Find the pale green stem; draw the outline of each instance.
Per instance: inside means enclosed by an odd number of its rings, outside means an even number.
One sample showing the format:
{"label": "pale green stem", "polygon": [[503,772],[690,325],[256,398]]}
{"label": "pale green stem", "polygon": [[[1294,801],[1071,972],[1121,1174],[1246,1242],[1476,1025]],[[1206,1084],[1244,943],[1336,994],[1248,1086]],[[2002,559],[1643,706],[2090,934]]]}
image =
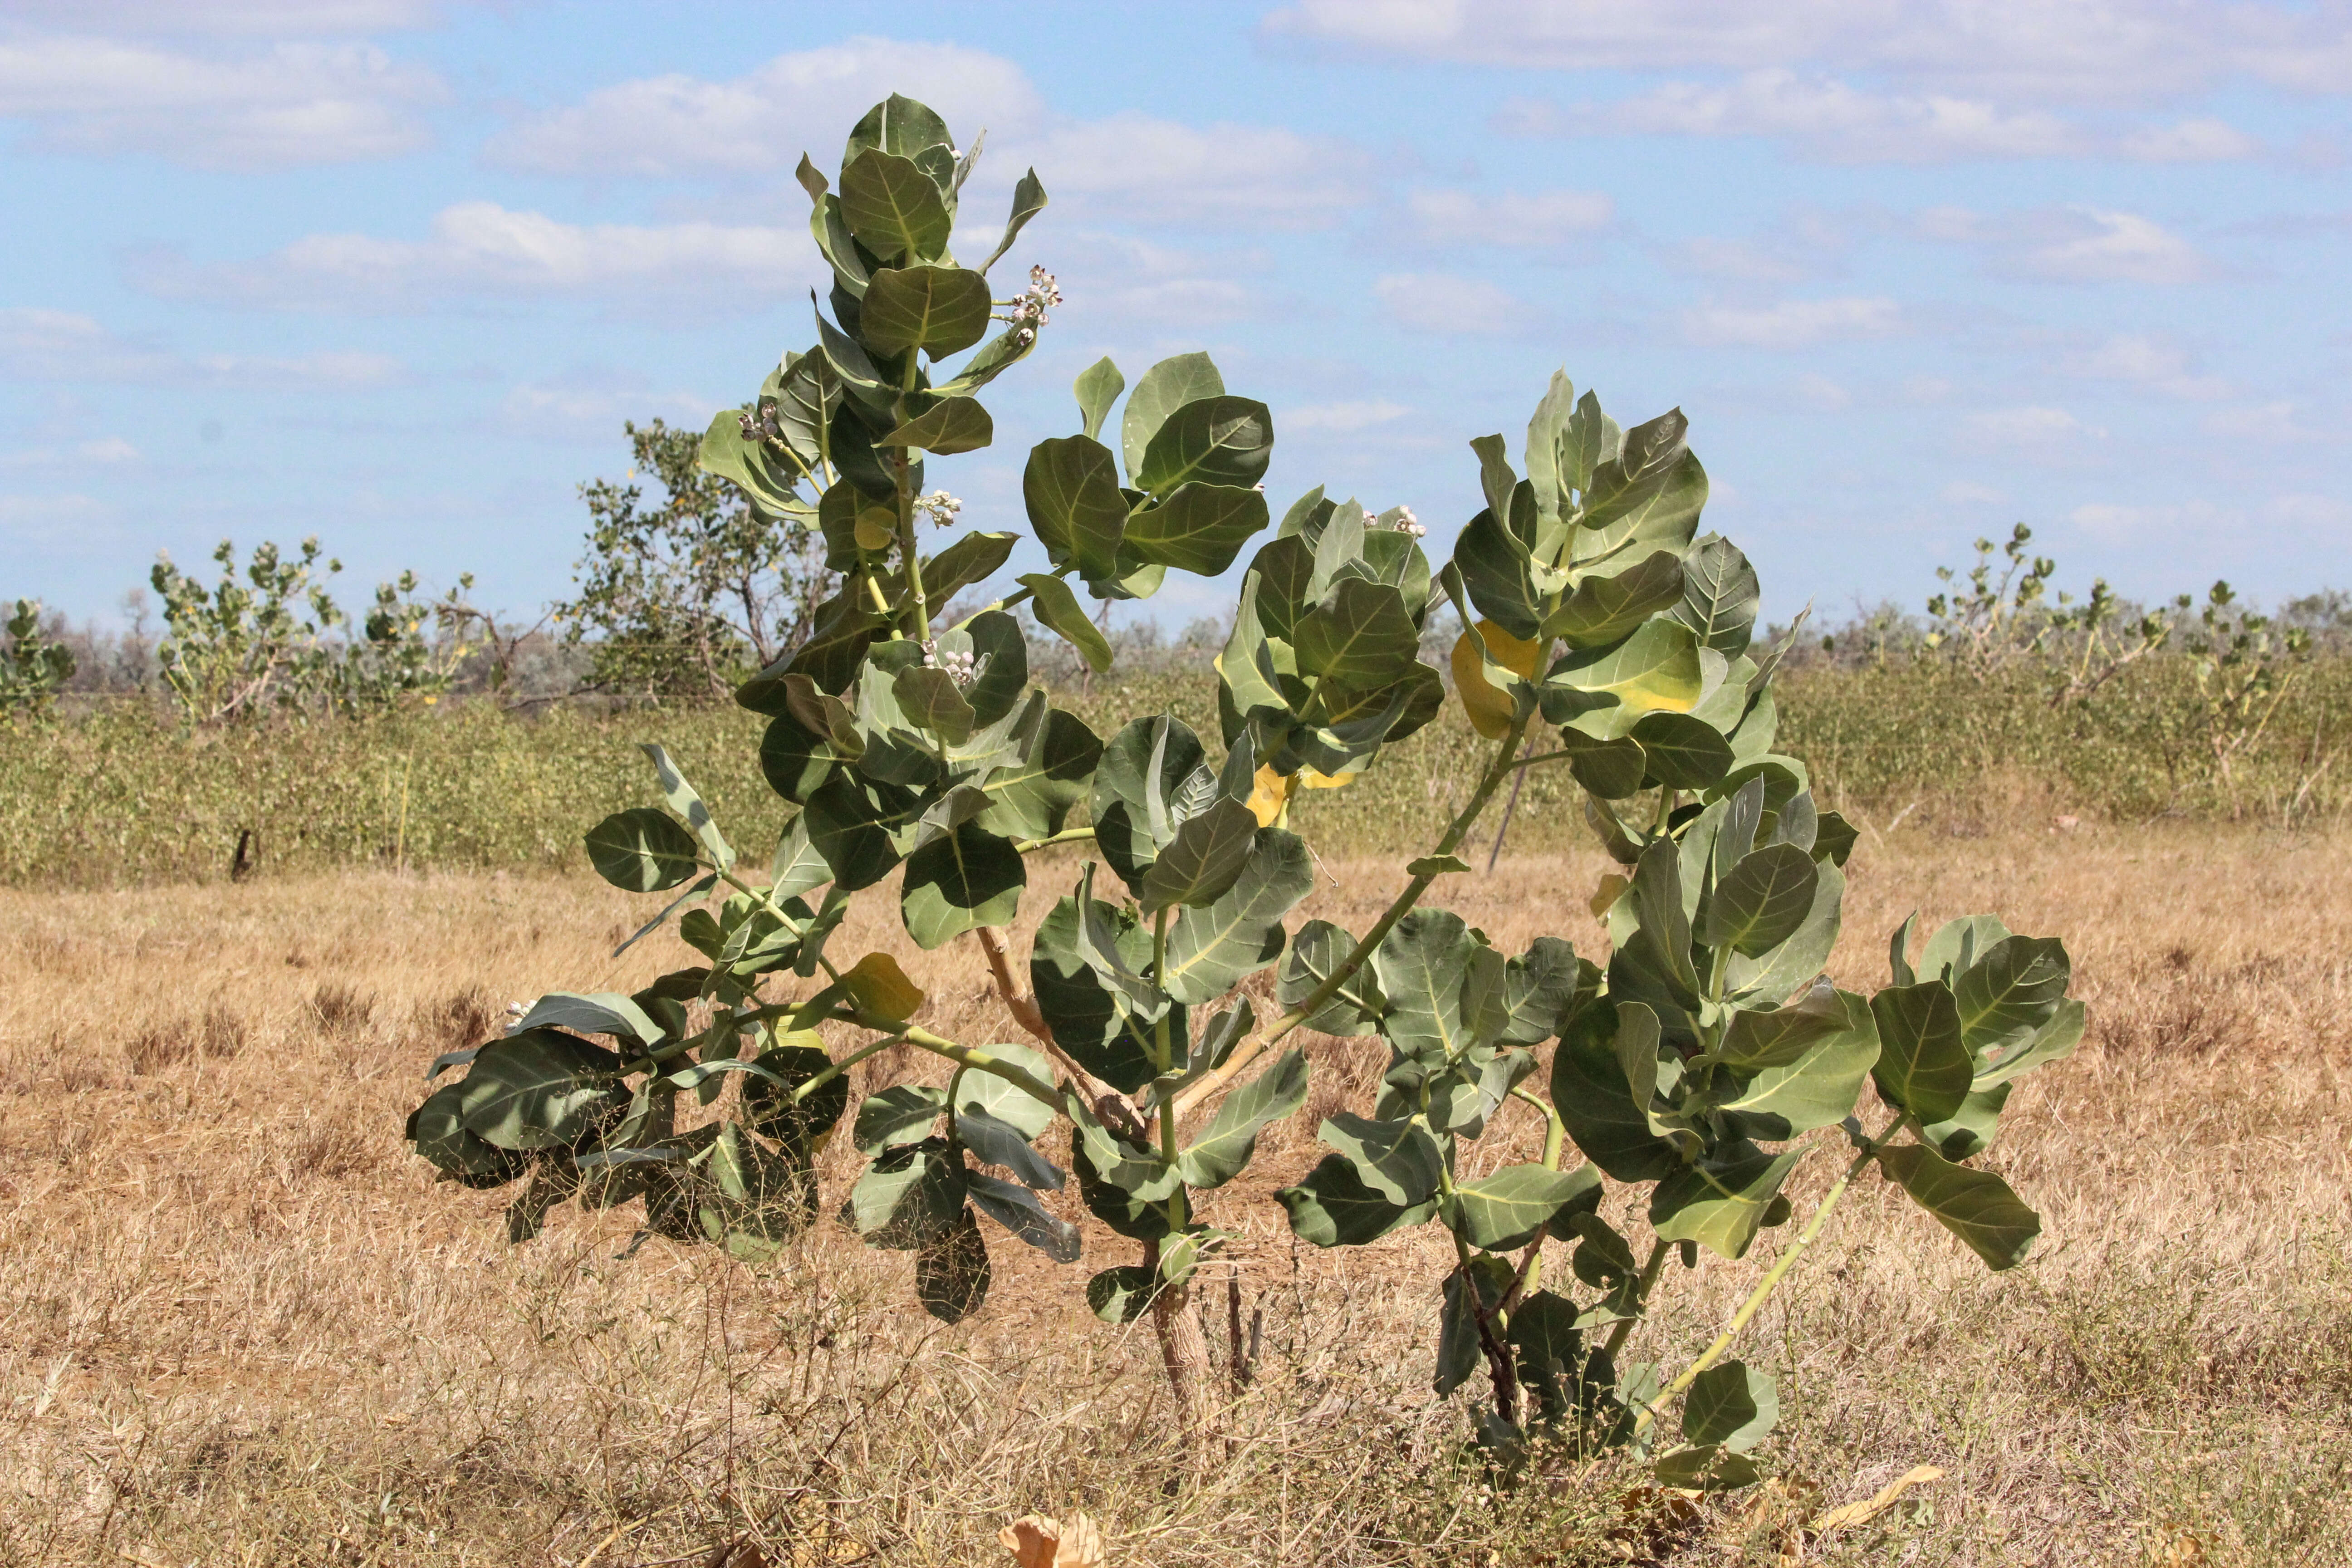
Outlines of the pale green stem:
{"label": "pale green stem", "polygon": [[892,1034],[872,1042],[835,1062],[793,1089],[793,1094],[795,1100],[804,1100],[817,1089],[863,1060],[903,1041],[903,1036]]}
{"label": "pale green stem", "polygon": [[1902,1114],[1877,1136],[1862,1142],[1854,1157],[1819,1205],[1802,1232],[1787,1247],[1715,1341],[1685,1371],[1650,1400],[1636,1415],[1633,1430],[1636,1437],[1654,1421],[1659,1407],[1688,1388],[1697,1376],[1717,1362],[1769,1300],[1795,1263],[1807,1250],[1851,1182],[1874,1157],[1882,1146],[1911,1119]]}
{"label": "pale green stem", "polygon": [[1040,838],[1015,841],[1014,847],[1017,852],[1026,854],[1045,847],[1065,843],[1093,840],[1096,829],[1090,826],[1069,829]]}

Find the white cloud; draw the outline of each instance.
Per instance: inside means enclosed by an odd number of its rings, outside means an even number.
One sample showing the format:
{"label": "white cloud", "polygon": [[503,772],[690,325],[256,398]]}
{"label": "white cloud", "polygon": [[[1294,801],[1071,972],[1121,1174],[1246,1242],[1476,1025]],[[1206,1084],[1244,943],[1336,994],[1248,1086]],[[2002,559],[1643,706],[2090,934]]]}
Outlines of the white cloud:
{"label": "white cloud", "polygon": [[1843,297],[1814,300],[1791,300],[1759,308],[1710,303],[1685,312],[1684,333],[1693,342],[1706,346],[1739,346],[1778,350],[1798,349],[1829,342],[1885,337],[1905,330],[1902,312],[1894,300],[1884,298]]}
{"label": "white cloud", "polygon": [[2211,275],[2211,266],[2189,243],[2148,218],[2131,214],[2086,208],[2080,210],[2091,231],[2034,248],[2018,259],[2021,270],[2053,279],[2076,282],[2126,281],[2154,284],[2181,284],[2199,280]]}
{"label": "white cloud", "polygon": [[120,467],[142,461],[144,457],[131,442],[119,436],[104,437],[0,453],[0,468],[23,469],[99,467]]}
{"label": "white cloud", "polygon": [[1963,420],[1958,435],[1961,446],[1967,449],[2019,458],[2048,466],[2060,466],[2080,459],[2088,447],[2106,437],[2105,429],[2086,426],[2069,411],[2052,406],[2027,405],[1979,411]]}
{"label": "white cloud", "polygon": [[1528,195],[1511,191],[1496,197],[1458,189],[1424,189],[1412,192],[1407,205],[1424,238],[1439,244],[1469,244],[1480,247],[1558,247],[1610,227],[1615,217],[1614,200],[1606,193],[1556,189]]}
{"label": "white cloud", "polygon": [[705,426],[719,404],[686,392],[653,393],[642,375],[606,367],[578,367],[557,377],[519,384],[510,388],[501,404],[500,423],[514,434],[542,439],[609,444],[625,421],[645,421],[657,416],[692,429]]}
{"label": "white cloud", "polygon": [[429,0],[8,0],[6,10],[16,19],[47,23],[86,34],[142,33],[314,37],[359,34],[421,26],[434,21],[442,7]]}
{"label": "white cloud", "polygon": [[1992,487],[1971,481],[1954,481],[1945,484],[1939,495],[1947,502],[1964,505],[2004,505],[2011,500],[2007,493]]}
{"label": "white cloud", "polygon": [[592,92],[579,103],[529,117],[491,140],[484,154],[495,163],[542,173],[600,176],[789,170],[805,151],[830,175],[836,165],[843,130],[893,90],[920,100],[939,110],[961,139],[985,128],[999,138],[1034,126],[1043,115],[1038,98],[1020,65],[1003,57],[954,44],[912,43],[863,36],[824,47],[782,54],[743,76],[721,83],[677,73],[629,81]]}
{"label": "white cloud", "polygon": [[2120,141],[2119,149],[2126,157],[2155,163],[2198,163],[2235,161],[2254,157],[2263,151],[2263,144],[2255,138],[2216,118],[2200,116],[2167,126],[2149,126],[2127,134]]}
{"label": "white cloud", "polygon": [[1820,412],[1835,412],[1848,407],[1853,401],[1851,393],[1842,384],[1819,373],[1807,373],[1799,376],[1790,387],[1791,395],[1798,404]]}
{"label": "white cloud", "polygon": [[0,532],[19,547],[37,548],[88,540],[94,530],[110,527],[115,520],[114,509],[86,494],[0,494]]}
{"label": "white cloud", "polygon": [[1652,72],[1780,68],[1871,72],[1929,88],[2009,101],[2126,103],[2182,94],[2241,78],[2316,92],[2343,92],[2352,84],[2352,31],[2339,5],[2303,6],[2265,0],[2108,0],[2102,4],[2053,5],[2044,0],[1750,0],[1728,8],[1717,0],[1653,0],[1636,6],[1608,0],[1296,0],[1267,18],[1270,31],[1375,50],[1531,69]]}
{"label": "white cloud", "polygon": [[2242,443],[2268,447],[2285,447],[2329,440],[2328,433],[2304,423],[2297,405],[2290,400],[2278,400],[2261,405],[2215,411],[2200,421],[2204,432]]}
{"label": "white cloud", "polygon": [[1306,136],[1284,128],[1222,122],[1198,127],[1130,111],[1089,122],[1064,122],[1013,143],[1007,161],[1049,171],[1048,194],[1074,198],[1087,210],[1113,214],[1134,223],[1212,225],[1236,222],[1278,230],[1325,227],[1369,199],[1373,163],[1360,149],[1335,138]]}
{"label": "white cloud", "polygon": [[2048,157],[2076,153],[2085,146],[2084,138],[2063,120],[2042,110],[2006,111],[1988,101],[1947,96],[1887,95],[1860,90],[1841,80],[1802,78],[1784,68],[1747,72],[1727,84],[1672,81],[1634,98],[1561,110],[1517,105],[1504,121],[1505,128],[1524,134],[1646,135],[1790,138],[1817,157],[1841,163],[1921,163],[1962,158]]}
{"label": "white cloud", "polygon": [[435,216],[428,238],[403,241],[354,234],[313,235],[255,261],[198,267],[175,257],[151,258],[140,268],[145,286],[161,294],[263,307],[373,310],[410,309],[456,296],[573,297],[675,300],[690,291],[719,303],[749,294],[773,297],[803,292],[824,276],[803,227],[730,226],[701,221],[656,226],[580,225],[478,200],[447,207]]}
{"label": "white cloud", "polygon": [[2189,242],[2147,216],[2093,207],[2045,208],[1990,216],[1955,206],[1923,210],[1915,220],[1914,228],[1922,237],[1979,247],[1987,250],[1992,271],[2063,282],[2133,282],[2159,285],[2187,284],[2213,277],[2216,267]]}
{"label": "white cloud", "polygon": [[2093,347],[2067,355],[2061,365],[2068,374],[2087,379],[2120,382],[2147,386],[2184,399],[2204,401],[2226,395],[2231,385],[2224,378],[2197,375],[2189,355],[2179,345],[2161,337],[2143,334],[2116,334]]}
{"label": "white cloud", "polygon": [[372,44],[281,43],[241,57],[173,51],[152,45],[89,37],[0,37],[0,118],[24,121],[38,147],[82,154],[152,153],[184,164],[217,169],[271,168],[385,157],[415,149],[427,137],[417,110],[442,96],[441,82],[430,70],[399,63]]}
{"label": "white cloud", "polygon": [[1390,423],[1412,411],[1405,405],[1383,399],[1364,401],[1339,402],[1290,408],[1277,416],[1277,425],[1284,429],[1295,432],[1321,431],[1345,435]]}
{"label": "white cloud", "polygon": [[1363,152],[1339,138],[1304,135],[1284,128],[1228,122],[1194,125],[1131,110],[1088,121],[1049,113],[1019,62],[969,47],[862,37],[836,46],[781,55],[748,75],[719,83],[678,73],[631,81],[594,91],[579,103],[528,117],[491,142],[487,156],[509,167],[583,176],[759,174],[790,170],[805,150],[829,176],[836,163],[842,129],[888,91],[899,90],[933,105],[960,137],[990,131],[982,171],[1045,170],[1050,195],[1087,212],[1145,223],[1215,224],[1239,221],[1272,228],[1323,227],[1368,199],[1373,164]]}
{"label": "white cloud", "polygon": [[1534,312],[1513,295],[1486,279],[1445,274],[1390,274],[1376,280],[1374,291],[1396,323],[1411,331],[1438,333],[1498,334],[1526,328],[1534,321]]}
{"label": "white cloud", "polygon": [[224,387],[262,390],[359,390],[394,384],[406,378],[406,369],[396,358],[363,353],[332,352],[304,356],[187,355],[152,339],[118,334],[85,314],[19,308],[0,310],[0,376],[36,382]]}

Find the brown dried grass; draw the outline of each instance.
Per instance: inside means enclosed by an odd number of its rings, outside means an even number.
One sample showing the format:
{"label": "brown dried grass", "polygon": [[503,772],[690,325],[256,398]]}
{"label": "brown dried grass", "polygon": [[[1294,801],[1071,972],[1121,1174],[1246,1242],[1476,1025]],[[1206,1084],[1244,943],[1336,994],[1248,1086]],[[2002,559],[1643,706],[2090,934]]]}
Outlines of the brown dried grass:
{"label": "brown dried grass", "polygon": [[[1062,1271],[999,1237],[992,1304],[953,1330],[912,1307],[908,1257],[867,1251],[828,1219],[762,1270],[657,1239],[624,1263],[627,1215],[560,1210],[541,1241],[509,1251],[497,1216],[506,1196],[434,1186],[398,1138],[425,1059],[487,1035],[509,996],[642,982],[668,954],[606,955],[642,909],[578,879],[362,874],[204,889],[0,896],[0,1562],[691,1563],[754,1522],[769,1563],[992,1563],[1011,1518],[1082,1508],[1104,1522],[1112,1564],[1657,1563],[2253,1563],[2351,1562],[2352,1331],[2343,1079],[2352,849],[2331,838],[2195,829],[2051,833],[2011,827],[1965,841],[1906,832],[1862,847],[1837,973],[1852,985],[1882,979],[1885,933],[1915,905],[1930,920],[1983,908],[2068,940],[2095,1021],[2084,1050],[2019,1093],[1993,1161],[2044,1213],[2045,1240],[2027,1267],[1993,1278],[1926,1220],[1865,1182],[1742,1346],[1783,1380],[1784,1428],[1765,1449],[1780,1486],[1686,1516],[1617,1461],[1589,1468],[1546,1456],[1518,1486],[1499,1488],[1462,1453],[1466,1415],[1426,1392],[1442,1256],[1423,1234],[1340,1255],[1294,1247],[1266,1190],[1312,1163],[1315,1120],[1368,1096],[1382,1063],[1364,1044],[1322,1040],[1309,1108],[1270,1135],[1251,1178],[1216,1195],[1244,1314],[1262,1312],[1265,1346],[1226,1462],[1185,1489],[1149,1332],[1106,1330],[1083,1308],[1082,1278],[1130,1248],[1090,1225],[1086,1266]],[[1510,946],[1547,928],[1599,945],[1583,901],[1601,867],[1591,857],[1542,857],[1441,884],[1443,899]],[[973,1040],[1011,1034],[973,952],[912,953],[884,910],[839,940],[891,948],[932,995],[931,1027]],[[1771,1256],[1769,1239],[1749,1261],[1680,1275],[1636,1352],[1675,1360],[1701,1345]],[[1802,1512],[1861,1498],[1922,1462],[1949,1472],[1867,1524],[1790,1555]],[[1314,910],[1360,928],[1398,879],[1385,864],[1332,862]],[[1537,1128],[1516,1111],[1479,1160],[1526,1157]],[[929,1074],[927,1059],[882,1057],[860,1087]],[[1801,1212],[1836,1163],[1824,1154],[1798,1174]],[[855,1167],[838,1150],[825,1161],[828,1209]],[[1223,1290],[1210,1289],[1212,1343],[1224,1351]]]}

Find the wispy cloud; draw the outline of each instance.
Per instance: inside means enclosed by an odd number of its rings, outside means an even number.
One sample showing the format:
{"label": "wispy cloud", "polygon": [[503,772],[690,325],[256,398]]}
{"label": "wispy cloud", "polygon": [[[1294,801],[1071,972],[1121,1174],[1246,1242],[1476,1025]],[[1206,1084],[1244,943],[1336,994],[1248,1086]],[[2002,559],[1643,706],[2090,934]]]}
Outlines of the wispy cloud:
{"label": "wispy cloud", "polygon": [[0,376],[33,382],[191,387],[210,386],[257,390],[357,390],[394,384],[408,378],[406,368],[395,358],[369,353],[331,353],[289,356],[184,353],[153,338],[117,333],[85,314],[35,309],[0,309]]}
{"label": "wispy cloud", "polygon": [[1383,275],[1374,285],[1374,292],[1393,322],[1412,331],[1444,334],[1494,335],[1528,329],[1536,321],[1536,312],[1510,292],[1486,279],[1449,274],[1414,273]]}
{"label": "wispy cloud", "polygon": [[381,158],[412,151],[428,139],[420,110],[444,96],[444,86],[431,70],[396,61],[373,44],[278,43],[257,52],[226,55],[82,36],[0,37],[0,118],[20,121],[38,148],[79,154],[143,153],[209,169],[262,169]]}
{"label": "wispy cloud", "polygon": [[1733,346],[1776,350],[1801,349],[1827,342],[1887,337],[1906,329],[1901,308],[1889,297],[1848,297],[1789,300],[1760,307],[1717,303],[1699,306],[1685,312],[1682,323],[1686,339],[1702,346]]}
{"label": "wispy cloud", "polygon": [[580,225],[488,202],[467,202],[442,210],[425,239],[388,239],[360,234],[316,234],[253,261],[200,265],[171,254],[148,257],[134,268],[137,279],[155,294],[261,308],[369,312],[415,310],[466,297],[540,298],[556,296],[676,305],[694,295],[719,307],[748,295],[774,298],[804,292],[822,277],[804,229],[692,222],[666,225]]}
{"label": "wispy cloud", "polygon": [[1437,188],[1412,191],[1406,203],[1420,237],[1432,244],[1540,248],[1559,247],[1609,229],[1615,220],[1615,201],[1604,192],[1560,189],[1527,194],[1513,191],[1492,196],[1461,189]]}
{"label": "wispy cloud", "polygon": [[2007,275],[2067,282],[2130,282],[2177,286],[2215,277],[2219,268],[2189,241],[2144,215],[2091,207],[2044,208],[1990,216],[1961,208],[1938,207],[1919,214],[1915,229],[1921,237],[1979,247],[1987,254],[1989,269]]}

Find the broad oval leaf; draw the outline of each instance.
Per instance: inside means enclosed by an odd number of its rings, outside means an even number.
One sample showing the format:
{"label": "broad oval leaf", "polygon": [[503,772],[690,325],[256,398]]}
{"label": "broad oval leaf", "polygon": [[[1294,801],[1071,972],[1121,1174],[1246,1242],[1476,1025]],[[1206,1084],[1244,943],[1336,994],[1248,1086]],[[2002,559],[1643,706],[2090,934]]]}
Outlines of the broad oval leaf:
{"label": "broad oval leaf", "polygon": [[1273,433],[1270,413],[1264,404],[1249,399],[1218,395],[1181,405],[1154,432],[1132,477],[1135,487],[1155,496],[1164,496],[1187,482],[1248,489],[1263,478],[1272,455]]}
{"label": "broad oval leaf", "polygon": [[1228,891],[1208,906],[1181,909],[1170,927],[1167,972],[1160,979],[1161,989],[1180,1003],[1206,1003],[1224,994],[1248,974],[1276,961],[1286,942],[1282,919],[1313,887],[1313,869],[1304,841],[1284,829],[1261,828],[1241,875]]}
{"label": "broad oval leaf", "polygon": [[1129,515],[1122,537],[1126,552],[1144,563],[1213,577],[1228,570],[1247,541],[1267,526],[1271,517],[1263,493],[1252,489],[1194,481],[1181,486],[1156,503]]}
{"label": "broad oval leaf", "polygon": [[1710,946],[1728,946],[1744,956],[1759,959],[1802,929],[1811,911],[1822,874],[1812,857],[1792,844],[1779,844],[1757,850],[1742,858],[1717,885],[1706,912],[1701,937]]}
{"label": "broad oval leaf", "polygon": [[1961,1034],[1959,1017],[1950,991],[1941,981],[1928,981],[1879,991],[1870,1001],[1882,1050],[1873,1074],[1885,1098],[1927,1124],[1941,1122],[1958,1112],[1971,1087],[1974,1067]]}
{"label": "broad oval leaf", "polygon": [[[868,344],[884,354],[894,355],[917,347],[936,358],[961,352],[978,342],[986,333],[992,309],[990,288],[982,273],[953,267],[918,266],[880,270],[872,274],[858,309],[859,333]],[[923,442],[892,443],[929,446]]]}
{"label": "broad oval leaf", "polygon": [[1746,1453],[1772,1430],[1780,1418],[1775,1380],[1735,1359],[1721,1362],[1699,1373],[1689,1386],[1683,1415],[1684,1437],[1692,1444],[1718,1446],[1733,1453]]}
{"label": "broad oval leaf", "polygon": [[946,251],[952,222],[938,185],[910,159],[873,148],[858,153],[841,171],[840,198],[842,217],[857,241],[882,261],[894,262],[905,257],[918,262],[936,258]]}
{"label": "broad oval leaf", "polygon": [[1185,405],[1223,395],[1225,390],[1221,375],[1206,353],[1191,353],[1162,360],[1145,371],[1129,397],[1123,416],[1121,441],[1127,470],[1131,477],[1140,471],[1149,445],[1170,416]]}
{"label": "broad oval leaf", "polygon": [[1024,859],[1010,841],[986,830],[978,822],[967,822],[908,857],[901,897],[902,921],[909,935],[925,950],[935,949],[963,933],[980,927],[1009,924],[1014,917],[1026,878]]}
{"label": "broad oval leaf", "polygon": [[1399,1205],[1365,1184],[1350,1161],[1337,1153],[1324,1157],[1297,1185],[1281,1189],[1273,1195],[1285,1206],[1294,1234],[1321,1247],[1364,1245],[1394,1230],[1422,1223],[1433,1215],[1437,1202],[1433,1196],[1413,1205]]}
{"label": "broad oval leaf", "polygon": [[594,869],[610,884],[630,891],[663,891],[691,879],[700,870],[698,843],[693,834],[666,813],[652,807],[636,807],[609,816],[592,828],[583,839]]}
{"label": "broad oval leaf", "polygon": [[1309,1068],[1303,1052],[1291,1048],[1250,1082],[1228,1092],[1206,1132],[1178,1153],[1177,1166],[1186,1184],[1198,1188],[1214,1188],[1231,1181],[1249,1163],[1258,1133],[1270,1122],[1291,1115],[1305,1102]]}
{"label": "broad oval leaf", "polygon": [[970,397],[942,397],[928,410],[877,439],[876,446],[914,447],[942,455],[962,453],[989,447],[993,436],[992,418],[980,403]]}
{"label": "broad oval leaf", "polygon": [[1880,1150],[1876,1160],[1910,1196],[1998,1272],[2023,1261],[2041,1231],[2041,1218],[1996,1174],[1953,1164],[1931,1150],[1916,1145],[1902,1145]]}
{"label": "broad oval leaf", "polygon": [[1574,1201],[1589,1196],[1597,1202],[1600,1173],[1589,1164],[1570,1172],[1549,1170],[1539,1164],[1523,1163],[1505,1167],[1479,1181],[1457,1186],[1444,1206],[1448,1225],[1474,1247],[1496,1252],[1522,1247]]}
{"label": "broad oval leaf", "polygon": [[1055,566],[1074,566],[1091,578],[1114,573],[1129,509],[1118,481],[1115,458],[1108,449],[1087,436],[1050,438],[1034,447],[1024,470],[1023,493],[1028,518]]}

